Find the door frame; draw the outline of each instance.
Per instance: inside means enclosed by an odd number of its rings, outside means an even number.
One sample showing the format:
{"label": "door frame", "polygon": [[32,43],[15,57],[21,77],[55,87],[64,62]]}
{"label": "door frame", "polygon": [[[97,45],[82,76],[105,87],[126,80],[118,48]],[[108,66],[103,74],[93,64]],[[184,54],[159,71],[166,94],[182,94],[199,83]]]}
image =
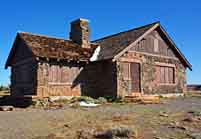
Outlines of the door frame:
{"label": "door frame", "polygon": [[[141,72],[141,64],[138,62],[130,62],[129,67],[130,74],[131,84],[131,94],[136,93],[141,93],[142,92],[141,89],[142,91],[141,82],[141,75],[142,77]],[[138,87],[139,91],[140,92],[136,92],[132,90],[133,86],[132,88],[133,83],[132,80],[133,82],[132,73],[131,69],[132,70],[131,68],[133,67],[131,65],[133,64],[138,64],[139,66],[139,76],[138,74],[139,78],[139,89]]]}
{"label": "door frame", "polygon": [[[125,62],[134,63],[138,63],[140,66],[140,92],[136,92],[134,93],[139,93],[144,94],[142,81],[143,77],[143,66],[142,65],[143,61],[138,59],[130,58],[125,58],[123,57],[119,59],[120,61],[118,62]],[[129,65],[129,69],[130,71],[130,67]],[[132,95],[132,92],[131,93]]]}

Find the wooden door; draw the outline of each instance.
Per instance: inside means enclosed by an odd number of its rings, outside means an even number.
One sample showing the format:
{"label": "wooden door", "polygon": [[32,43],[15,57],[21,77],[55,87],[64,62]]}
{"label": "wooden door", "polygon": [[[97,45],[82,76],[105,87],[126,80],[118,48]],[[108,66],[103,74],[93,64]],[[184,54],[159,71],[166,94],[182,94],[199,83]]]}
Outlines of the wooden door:
{"label": "wooden door", "polygon": [[130,67],[131,79],[131,92],[134,93],[142,91],[141,90],[140,87],[141,89],[140,80],[140,64],[138,63],[131,63]]}

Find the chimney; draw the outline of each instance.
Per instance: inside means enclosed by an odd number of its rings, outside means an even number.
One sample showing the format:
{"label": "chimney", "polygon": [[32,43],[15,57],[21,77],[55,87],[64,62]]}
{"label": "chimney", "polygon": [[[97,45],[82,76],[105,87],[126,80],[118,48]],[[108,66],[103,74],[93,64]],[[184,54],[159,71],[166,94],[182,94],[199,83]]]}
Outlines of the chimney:
{"label": "chimney", "polygon": [[81,18],[76,20],[72,22],[71,21],[71,26],[70,39],[74,42],[80,45],[82,46],[80,47],[86,48],[90,48],[90,36],[89,21],[87,19],[83,19]]}

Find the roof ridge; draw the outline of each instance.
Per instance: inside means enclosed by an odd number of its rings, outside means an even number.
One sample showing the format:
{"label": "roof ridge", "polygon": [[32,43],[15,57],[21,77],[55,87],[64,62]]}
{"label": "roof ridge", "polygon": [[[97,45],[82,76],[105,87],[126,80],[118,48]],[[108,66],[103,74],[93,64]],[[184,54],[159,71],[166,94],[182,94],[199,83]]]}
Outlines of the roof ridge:
{"label": "roof ridge", "polygon": [[71,41],[71,40],[57,37],[46,35],[41,34],[37,33],[33,33],[21,31],[16,32],[20,35],[20,34],[24,34],[36,36],[48,38],[54,39],[67,41]]}
{"label": "roof ridge", "polygon": [[136,30],[147,27],[152,25],[159,24],[160,24],[160,21],[157,21],[155,22],[141,26],[134,28],[124,31],[117,33],[109,35],[99,39],[94,40],[93,42],[92,40],[93,43],[97,41],[106,39],[112,37],[117,36],[121,34],[125,33]]}

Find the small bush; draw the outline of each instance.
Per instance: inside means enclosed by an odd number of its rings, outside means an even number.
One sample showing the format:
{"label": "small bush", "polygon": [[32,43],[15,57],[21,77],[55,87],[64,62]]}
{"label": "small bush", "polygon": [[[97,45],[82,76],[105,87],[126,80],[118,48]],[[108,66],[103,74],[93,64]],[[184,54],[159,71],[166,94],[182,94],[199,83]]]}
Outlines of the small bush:
{"label": "small bush", "polygon": [[47,99],[36,99],[38,100],[33,100],[32,102],[32,106],[37,107],[48,107],[49,105],[49,100]]}
{"label": "small bush", "polygon": [[98,103],[102,104],[106,104],[107,103],[107,99],[106,99],[103,97],[99,97],[97,101]]}
{"label": "small bush", "polygon": [[106,98],[108,102],[114,102],[116,98],[112,96],[107,96],[103,97]]}

